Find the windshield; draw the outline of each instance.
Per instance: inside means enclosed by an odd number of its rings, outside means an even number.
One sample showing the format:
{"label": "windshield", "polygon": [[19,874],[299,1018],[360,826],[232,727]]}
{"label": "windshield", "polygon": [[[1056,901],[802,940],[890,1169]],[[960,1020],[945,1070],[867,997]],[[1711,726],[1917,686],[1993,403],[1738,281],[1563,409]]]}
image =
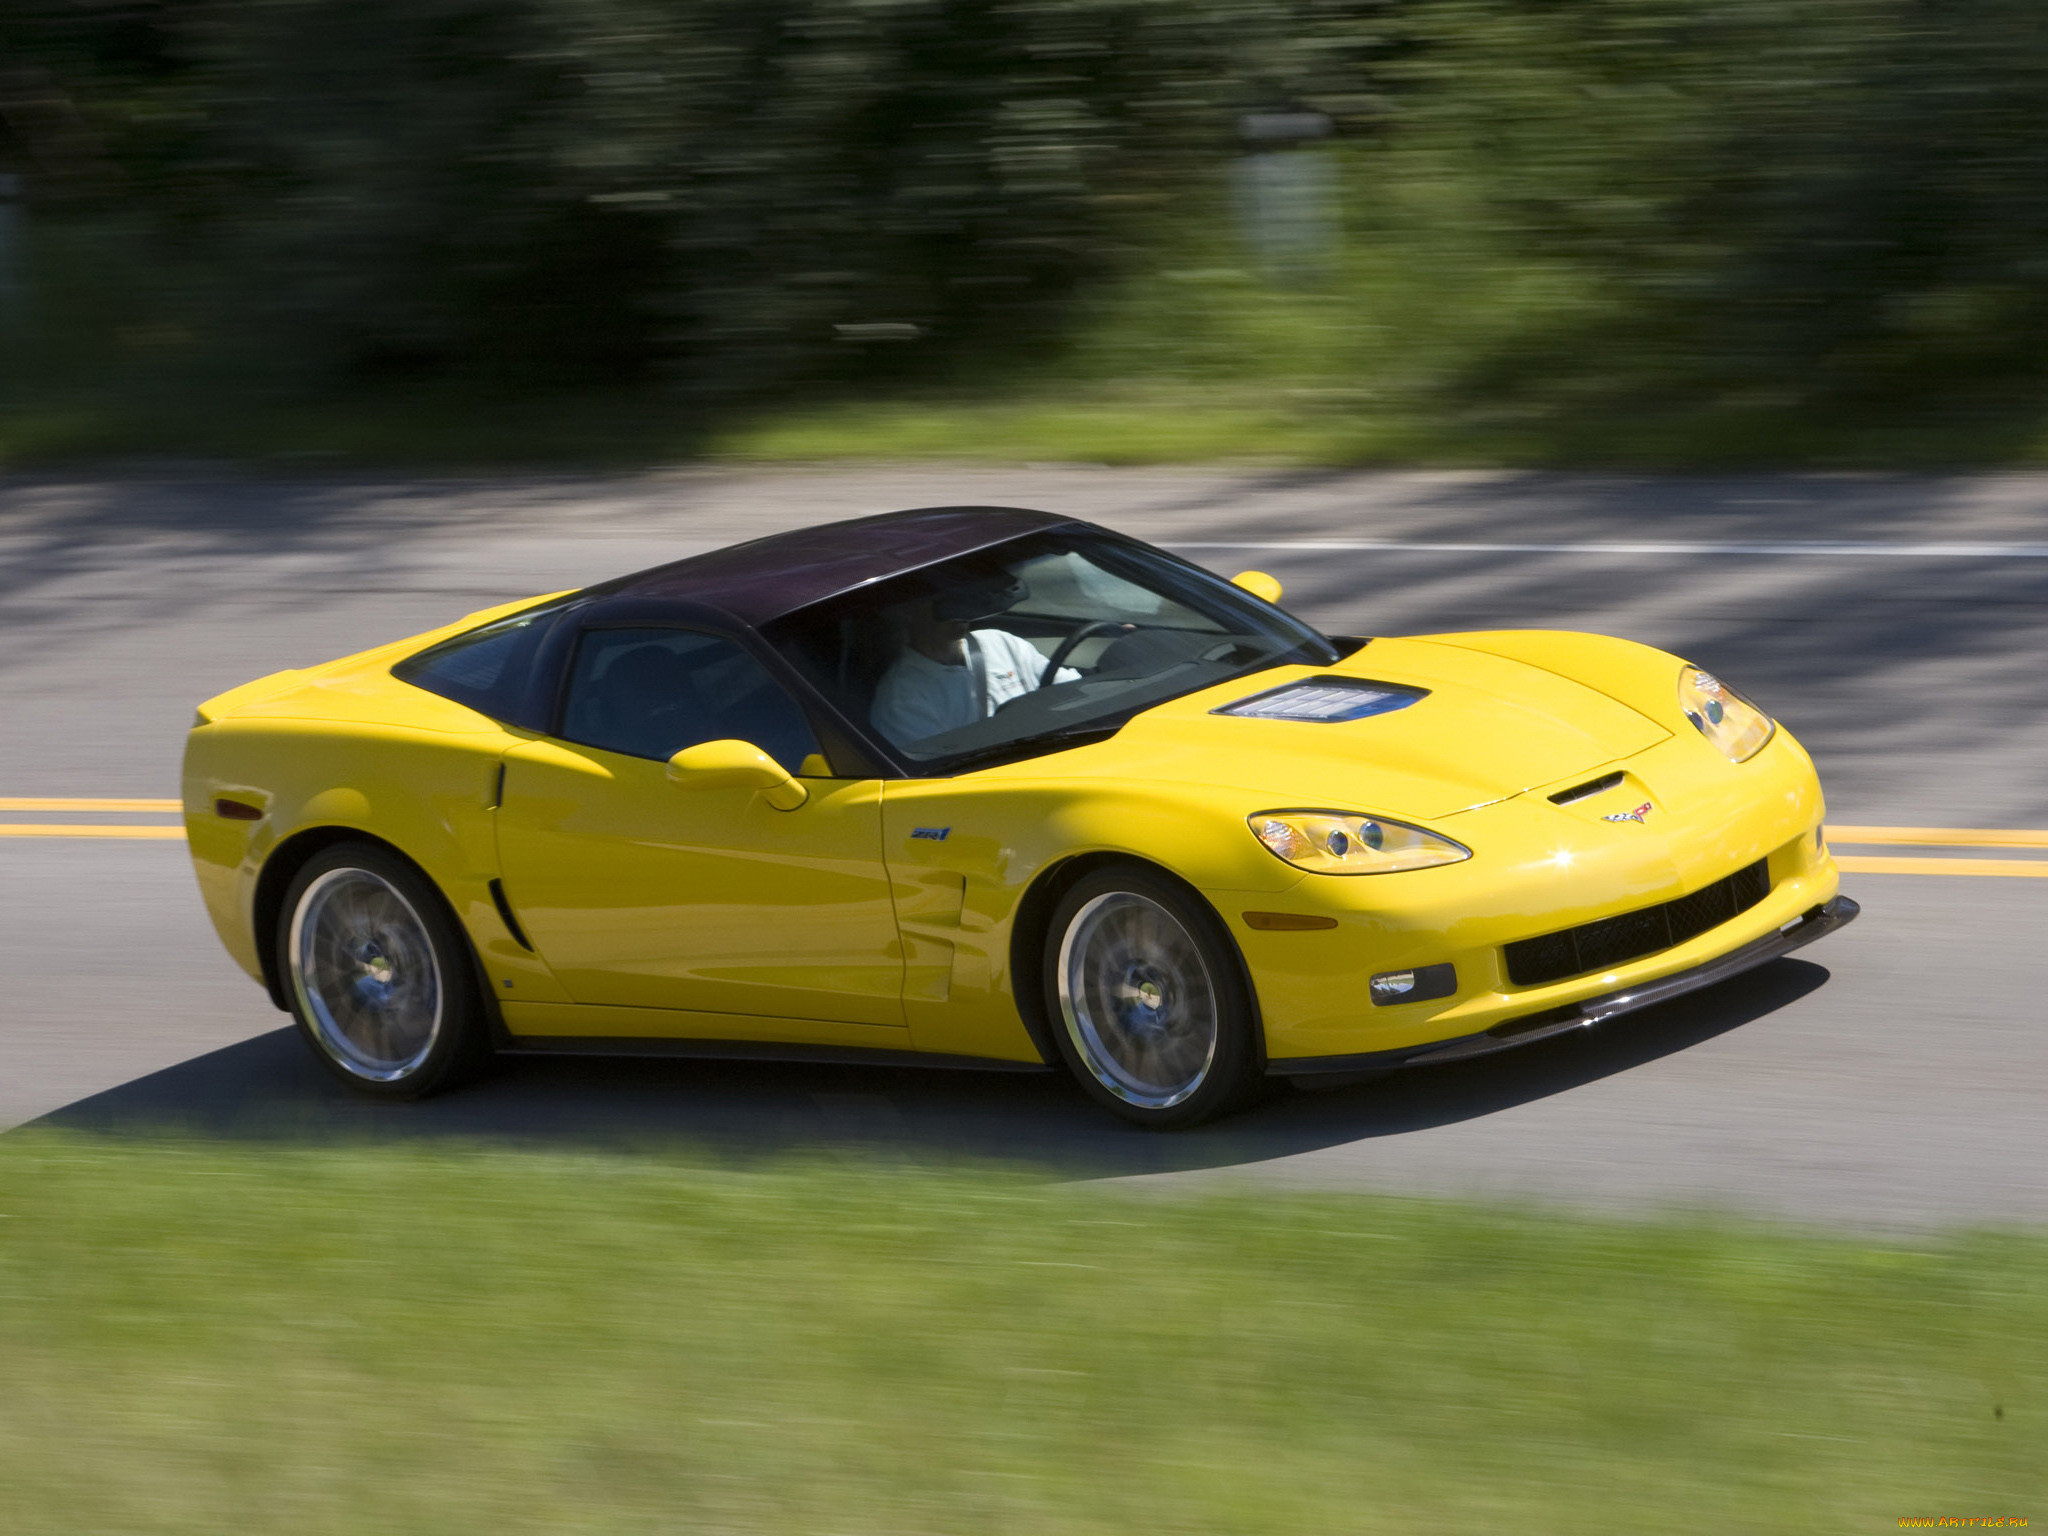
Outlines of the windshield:
{"label": "windshield", "polygon": [[1327,637],[1212,574],[1146,546],[1097,531],[1076,529],[1034,535],[844,594],[779,620],[767,637],[843,711],[921,770],[937,774],[1025,756],[1108,734],[1140,710],[1244,674],[1284,663],[1331,664],[1340,654]]}

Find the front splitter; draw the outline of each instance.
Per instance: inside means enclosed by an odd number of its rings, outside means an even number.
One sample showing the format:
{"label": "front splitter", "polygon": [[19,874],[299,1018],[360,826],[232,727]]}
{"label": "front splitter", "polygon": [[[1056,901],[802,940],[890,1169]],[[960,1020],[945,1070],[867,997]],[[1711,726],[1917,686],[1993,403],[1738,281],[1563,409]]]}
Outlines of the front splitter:
{"label": "front splitter", "polygon": [[1341,1073],[1378,1072],[1404,1067],[1452,1062],[1488,1055],[1563,1035],[1709,987],[1782,956],[1843,927],[1860,913],[1859,904],[1845,896],[1838,896],[1770,934],[1704,964],[1613,993],[1507,1020],[1476,1034],[1394,1050],[1269,1061],[1267,1075],[1291,1077]]}

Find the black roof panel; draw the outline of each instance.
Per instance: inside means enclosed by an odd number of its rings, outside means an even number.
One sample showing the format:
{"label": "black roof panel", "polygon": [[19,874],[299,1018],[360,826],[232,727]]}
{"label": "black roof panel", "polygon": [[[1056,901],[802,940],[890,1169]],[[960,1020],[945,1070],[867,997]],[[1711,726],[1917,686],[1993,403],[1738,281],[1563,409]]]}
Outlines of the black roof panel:
{"label": "black roof panel", "polygon": [[611,596],[671,600],[716,607],[757,628],[794,611],[867,584],[921,568],[1045,528],[1074,524],[1075,519],[1033,510],[1003,507],[935,507],[894,512],[775,534],[665,564],[602,585]]}

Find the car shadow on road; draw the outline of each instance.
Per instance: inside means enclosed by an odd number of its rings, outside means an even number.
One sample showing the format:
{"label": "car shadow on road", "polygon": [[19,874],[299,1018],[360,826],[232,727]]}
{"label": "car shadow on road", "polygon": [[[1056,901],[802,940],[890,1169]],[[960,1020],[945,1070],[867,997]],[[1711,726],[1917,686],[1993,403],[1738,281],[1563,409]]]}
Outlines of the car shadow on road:
{"label": "car shadow on road", "polygon": [[1062,1177],[1111,1176],[1240,1166],[1371,1138],[1403,1135],[1491,1115],[1639,1068],[1745,1026],[1767,1027],[1770,1016],[1825,984],[1825,967],[1788,958],[1692,996],[1587,1030],[1474,1062],[1412,1071],[1329,1092],[1303,1093],[1282,1086],[1247,1112],[1190,1132],[1162,1136],[1132,1128],[1089,1103],[1063,1076],[665,1059],[510,1058],[472,1087],[417,1104],[382,1103],[354,1095],[328,1077],[287,1027],[205,1055],[71,1104],[35,1124],[112,1135],[184,1135],[275,1144],[441,1139],[545,1149],[694,1154],[741,1161],[794,1153],[869,1151],[924,1162],[981,1161]]}

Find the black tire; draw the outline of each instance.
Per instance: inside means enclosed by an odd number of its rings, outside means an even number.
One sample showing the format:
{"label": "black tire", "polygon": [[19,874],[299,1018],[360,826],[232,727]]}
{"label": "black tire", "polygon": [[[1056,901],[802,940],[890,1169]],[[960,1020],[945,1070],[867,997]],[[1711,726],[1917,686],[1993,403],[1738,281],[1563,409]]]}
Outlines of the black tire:
{"label": "black tire", "polygon": [[1066,892],[1051,915],[1042,963],[1042,988],[1049,1029],[1067,1066],[1085,1092],[1119,1116],[1148,1129],[1179,1129],[1197,1124],[1244,1104],[1258,1084],[1263,1062],[1255,1004],[1237,948],[1215,912],[1186,886],[1152,867],[1132,862],[1106,866],[1085,876]]}
{"label": "black tire", "polygon": [[278,971],[300,1034],[321,1064],[352,1089],[379,1098],[413,1101],[475,1076],[490,1056],[490,1030],[473,951],[437,889],[414,865],[381,844],[351,841],[324,848],[299,870],[286,890],[273,940]]}

